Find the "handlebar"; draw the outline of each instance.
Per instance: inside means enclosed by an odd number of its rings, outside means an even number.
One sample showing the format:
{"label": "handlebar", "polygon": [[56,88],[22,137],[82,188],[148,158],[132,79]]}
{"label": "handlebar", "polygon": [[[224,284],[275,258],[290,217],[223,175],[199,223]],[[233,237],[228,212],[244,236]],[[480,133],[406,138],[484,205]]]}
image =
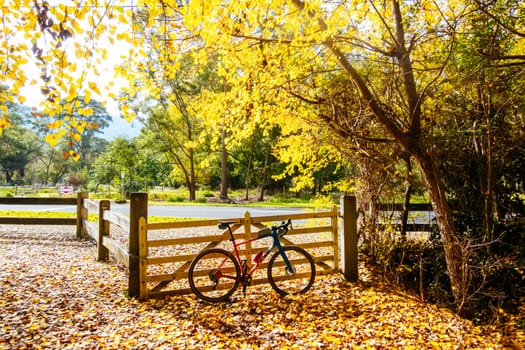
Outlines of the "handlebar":
{"label": "handlebar", "polygon": [[289,229],[288,227],[290,227],[290,229],[294,229],[293,228],[291,225],[292,223],[291,219],[289,219],[285,222],[284,220],[281,224],[277,226],[272,226],[272,231],[277,231],[279,238],[283,237],[288,231]]}

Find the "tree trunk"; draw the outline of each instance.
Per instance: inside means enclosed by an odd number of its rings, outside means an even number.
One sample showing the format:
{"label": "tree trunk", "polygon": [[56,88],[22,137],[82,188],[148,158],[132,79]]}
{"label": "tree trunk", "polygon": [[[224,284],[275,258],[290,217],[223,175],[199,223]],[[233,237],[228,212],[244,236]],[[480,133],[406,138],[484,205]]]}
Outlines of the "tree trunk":
{"label": "tree trunk", "polygon": [[228,171],[227,156],[226,141],[225,143],[226,135],[226,131],[223,127],[221,134],[221,174],[220,193],[219,197],[222,201],[228,199]]}
{"label": "tree trunk", "polygon": [[444,253],[447,266],[447,272],[450,280],[452,293],[455,299],[458,313],[467,301],[468,274],[463,245],[457,235],[451,211],[446,200],[445,193],[442,187],[441,177],[435,166],[434,161],[428,153],[420,151],[412,153],[421,170],[425,184],[430,196],[433,209],[443,245]]}
{"label": "tree trunk", "polygon": [[407,234],[408,228],[408,218],[410,201],[412,189],[411,177],[412,169],[412,165],[410,155],[405,154],[401,157],[405,161],[407,168],[407,172],[406,179],[407,183],[405,189],[403,205],[403,209],[401,215],[401,236],[405,239]]}
{"label": "tree trunk", "polygon": [[6,183],[10,184],[12,179],[13,174],[8,170],[6,170],[4,171],[6,179]]}
{"label": "tree trunk", "polygon": [[248,201],[249,199],[249,188],[251,172],[251,158],[248,162],[246,171],[245,188],[245,200]]}
{"label": "tree trunk", "polygon": [[271,145],[266,153],[264,165],[261,177],[260,187],[258,201],[263,201],[264,199],[264,190],[265,190],[268,166],[271,150]]}
{"label": "tree trunk", "polygon": [[193,149],[190,149],[189,153],[190,167],[190,177],[189,182],[190,182],[188,187],[189,189],[189,200],[193,202],[196,198],[196,179],[195,168],[194,153]]}

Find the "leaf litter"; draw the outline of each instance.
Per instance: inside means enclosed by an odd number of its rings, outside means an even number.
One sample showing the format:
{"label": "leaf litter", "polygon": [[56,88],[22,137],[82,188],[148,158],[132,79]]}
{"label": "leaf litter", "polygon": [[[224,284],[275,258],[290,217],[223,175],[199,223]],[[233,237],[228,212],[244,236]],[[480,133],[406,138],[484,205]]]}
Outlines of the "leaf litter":
{"label": "leaf litter", "polygon": [[126,270],[118,264],[96,262],[96,248],[90,240],[74,240],[74,230],[66,227],[0,227],[0,349],[257,349],[495,349],[520,348],[524,329],[506,335],[493,327],[476,326],[447,310],[422,302],[392,286],[384,284],[364,267],[360,266],[360,281],[355,283],[345,281],[340,275],[318,276],[314,285],[308,293],[294,297],[281,298],[268,286],[249,286],[246,298],[238,291],[230,302],[211,304],[200,301],[193,295],[171,297],[160,300],[153,299],[143,302],[126,297],[127,279]]}

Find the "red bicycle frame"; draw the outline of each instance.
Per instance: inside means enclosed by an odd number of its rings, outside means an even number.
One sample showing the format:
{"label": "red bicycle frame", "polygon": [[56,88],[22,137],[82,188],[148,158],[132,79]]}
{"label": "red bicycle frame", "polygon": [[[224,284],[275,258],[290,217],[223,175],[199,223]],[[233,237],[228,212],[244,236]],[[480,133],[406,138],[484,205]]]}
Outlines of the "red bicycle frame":
{"label": "red bicycle frame", "polygon": [[[246,278],[251,276],[257,269],[272,250],[276,247],[282,256],[288,270],[292,273],[293,269],[283,248],[279,240],[278,227],[272,227],[272,229],[264,229],[260,231],[258,237],[237,243],[230,226],[231,222],[227,222],[223,228],[227,227],[230,235],[230,239],[233,245],[233,253],[238,262],[241,267],[242,271],[241,277],[238,278],[233,276],[224,275],[220,270],[223,265],[229,258],[225,258],[218,268],[213,274],[215,278],[223,277],[239,281],[246,281]],[[273,237],[273,244],[264,252],[261,251],[257,253],[254,259],[254,263],[248,271],[247,261],[242,259],[241,258],[238,247],[266,237]],[[282,226],[286,227],[292,222],[289,219],[287,224]]]}

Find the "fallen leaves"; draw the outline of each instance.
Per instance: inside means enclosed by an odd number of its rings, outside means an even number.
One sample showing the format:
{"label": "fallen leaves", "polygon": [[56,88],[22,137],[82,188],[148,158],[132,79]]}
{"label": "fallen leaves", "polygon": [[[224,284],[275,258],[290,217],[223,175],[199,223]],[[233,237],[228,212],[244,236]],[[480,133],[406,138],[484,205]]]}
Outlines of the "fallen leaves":
{"label": "fallen leaves", "polygon": [[0,349],[175,349],[179,348],[250,349],[388,349],[393,348],[416,349],[493,349],[504,348],[502,335],[488,328],[477,327],[449,312],[419,301],[377,281],[361,267],[362,280],[357,283],[346,282],[339,276],[318,277],[311,291],[304,295],[291,298],[281,298],[268,286],[254,286],[249,288],[247,298],[238,291],[230,303],[207,304],[191,295],[144,302],[126,298],[127,276],[125,270],[116,264],[95,262],[96,248],[91,242],[74,240],[74,228],[56,227],[49,229],[26,227],[7,230],[5,226],[0,229],[0,305],[2,312],[0,319]]}

